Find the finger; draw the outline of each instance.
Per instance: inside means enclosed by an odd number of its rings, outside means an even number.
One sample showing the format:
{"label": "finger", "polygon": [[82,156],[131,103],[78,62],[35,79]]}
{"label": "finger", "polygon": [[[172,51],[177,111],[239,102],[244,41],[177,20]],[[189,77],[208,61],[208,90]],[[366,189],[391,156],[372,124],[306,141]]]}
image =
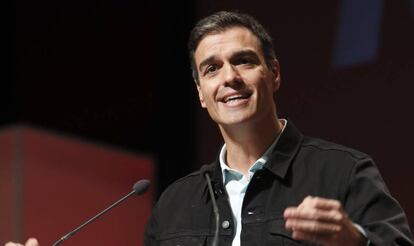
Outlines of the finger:
{"label": "finger", "polygon": [[309,196],[304,199],[304,200],[299,206],[299,208],[305,208],[310,207],[327,210],[333,209],[337,210],[341,210],[342,208],[341,203],[338,201],[333,199],[329,199],[318,197],[313,197]]}
{"label": "finger", "polygon": [[305,206],[310,206],[307,204],[312,204],[313,200],[314,197],[310,196],[306,196],[308,197],[305,197],[303,201],[299,204],[298,208],[303,208]]}
{"label": "finger", "polygon": [[21,244],[12,242],[8,242],[4,245],[7,246],[24,246]]}
{"label": "finger", "polygon": [[302,209],[292,207],[288,208],[284,211],[284,216],[286,220],[290,218],[295,219],[300,219],[313,220],[317,221],[335,223],[339,224],[342,219],[343,219],[344,215],[340,211],[334,210],[323,210],[311,208],[306,209]]}
{"label": "finger", "polygon": [[38,239],[33,238],[29,238],[26,243],[25,246],[39,246],[39,244],[37,240]]}
{"label": "finger", "polygon": [[294,231],[298,231],[315,234],[316,235],[330,235],[338,233],[341,230],[341,226],[337,224],[321,222],[317,221],[309,220],[291,219],[287,219],[289,220],[286,220],[285,227],[290,230]]}

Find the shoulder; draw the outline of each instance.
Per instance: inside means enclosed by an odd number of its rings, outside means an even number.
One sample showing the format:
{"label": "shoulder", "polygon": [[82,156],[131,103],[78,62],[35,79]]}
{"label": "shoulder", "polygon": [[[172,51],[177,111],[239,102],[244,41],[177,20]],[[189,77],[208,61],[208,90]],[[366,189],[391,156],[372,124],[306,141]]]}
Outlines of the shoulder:
{"label": "shoulder", "polygon": [[366,163],[374,167],[372,159],[366,154],[355,149],[321,139],[309,137],[304,137],[297,153],[291,165],[289,177],[292,183],[292,187],[295,187],[300,190],[304,189],[309,194],[334,199],[341,201],[345,201],[347,192],[348,192],[355,177],[356,173],[360,172],[360,167]]}
{"label": "shoulder", "polygon": [[157,203],[158,205],[163,207],[166,206],[175,206],[184,201],[188,201],[194,199],[200,199],[202,196],[206,186],[205,180],[202,176],[202,170],[197,170],[183,177],[178,179],[169,185],[162,193]]}
{"label": "shoulder", "polygon": [[304,137],[299,151],[293,164],[293,167],[296,173],[304,172],[304,175],[318,177],[318,179],[325,180],[328,182],[342,182],[343,184],[348,183],[350,178],[352,178],[362,165],[368,164],[373,167],[375,167],[373,159],[367,154],[353,148],[321,139],[309,137]]}
{"label": "shoulder", "polygon": [[341,158],[345,160],[354,162],[358,162],[362,160],[371,159],[371,157],[367,154],[352,148],[339,144],[324,140],[316,138],[310,137],[304,137],[301,147],[301,151],[306,153],[315,155],[319,158],[326,156],[326,158]]}
{"label": "shoulder", "polygon": [[202,180],[201,170],[197,170],[188,174],[187,175],[176,180],[168,186],[166,190],[163,192],[170,192],[178,188],[184,188],[188,187],[188,188],[192,187],[196,184],[200,183]]}

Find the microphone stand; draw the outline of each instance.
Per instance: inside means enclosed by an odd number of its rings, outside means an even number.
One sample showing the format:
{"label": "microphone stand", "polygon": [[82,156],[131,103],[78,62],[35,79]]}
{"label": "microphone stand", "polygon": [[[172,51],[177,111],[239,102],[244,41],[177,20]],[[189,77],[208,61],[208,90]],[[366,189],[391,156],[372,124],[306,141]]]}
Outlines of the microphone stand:
{"label": "microphone stand", "polygon": [[218,241],[219,227],[219,223],[220,219],[219,212],[216,202],[213,190],[211,183],[211,180],[208,173],[206,171],[205,176],[205,177],[207,181],[209,193],[212,201],[213,209],[215,217],[215,228],[214,237],[211,245],[214,246],[218,246]]}
{"label": "microphone stand", "polygon": [[51,246],[57,246],[59,245],[71,237],[84,227],[101,216],[102,215],[128,198],[132,195],[135,194],[139,195],[146,191],[149,186],[150,181],[146,180],[141,180],[134,184],[133,189],[130,193],[126,195],[119,200],[114,203],[87,221],[82,224],[78,227],[62,237]]}
{"label": "microphone stand", "polygon": [[123,201],[132,195],[135,194],[135,191],[131,191],[131,192],[113,204],[107,208],[90,219],[72,231],[62,237],[56,242],[52,245],[55,246],[57,246],[61,244],[64,241],[70,238],[71,237],[88,224],[98,218],[109,210],[116,206]]}

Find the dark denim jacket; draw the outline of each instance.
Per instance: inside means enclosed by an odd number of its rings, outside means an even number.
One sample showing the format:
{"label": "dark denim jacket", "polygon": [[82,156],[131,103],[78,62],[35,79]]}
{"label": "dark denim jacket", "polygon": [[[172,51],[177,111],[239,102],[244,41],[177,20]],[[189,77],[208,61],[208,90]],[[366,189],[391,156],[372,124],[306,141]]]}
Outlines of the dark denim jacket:
{"label": "dark denim jacket", "polygon": [[[253,177],[246,192],[242,209],[241,246],[290,245],[303,245],[303,243],[293,240],[290,231],[285,230],[283,215],[285,208],[299,205],[307,195],[339,200],[352,221],[360,225],[365,231],[372,245],[413,245],[412,236],[404,212],[397,202],[389,193],[372,159],[365,154],[349,148],[317,139],[303,137],[290,121],[273,151],[271,157],[262,170],[257,171]],[[166,189],[155,206],[145,234],[145,245],[176,246],[187,246],[210,245],[214,234],[215,224],[212,205],[205,179],[200,170],[176,181]],[[234,233],[232,214],[227,195],[223,186],[221,170],[217,160],[206,168],[212,173],[212,181],[220,214],[219,246],[231,246]]]}

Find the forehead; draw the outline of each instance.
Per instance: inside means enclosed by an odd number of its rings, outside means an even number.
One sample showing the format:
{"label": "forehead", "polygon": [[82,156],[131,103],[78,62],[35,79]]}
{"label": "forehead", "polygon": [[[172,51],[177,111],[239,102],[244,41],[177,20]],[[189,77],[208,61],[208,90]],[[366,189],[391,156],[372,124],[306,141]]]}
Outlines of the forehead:
{"label": "forehead", "polygon": [[260,43],[258,39],[251,31],[244,27],[233,27],[221,32],[206,35],[199,43],[195,51],[195,61],[197,66],[205,59],[214,56],[218,57],[223,56],[230,55],[235,52],[248,49],[258,53],[261,55],[261,50]]}

